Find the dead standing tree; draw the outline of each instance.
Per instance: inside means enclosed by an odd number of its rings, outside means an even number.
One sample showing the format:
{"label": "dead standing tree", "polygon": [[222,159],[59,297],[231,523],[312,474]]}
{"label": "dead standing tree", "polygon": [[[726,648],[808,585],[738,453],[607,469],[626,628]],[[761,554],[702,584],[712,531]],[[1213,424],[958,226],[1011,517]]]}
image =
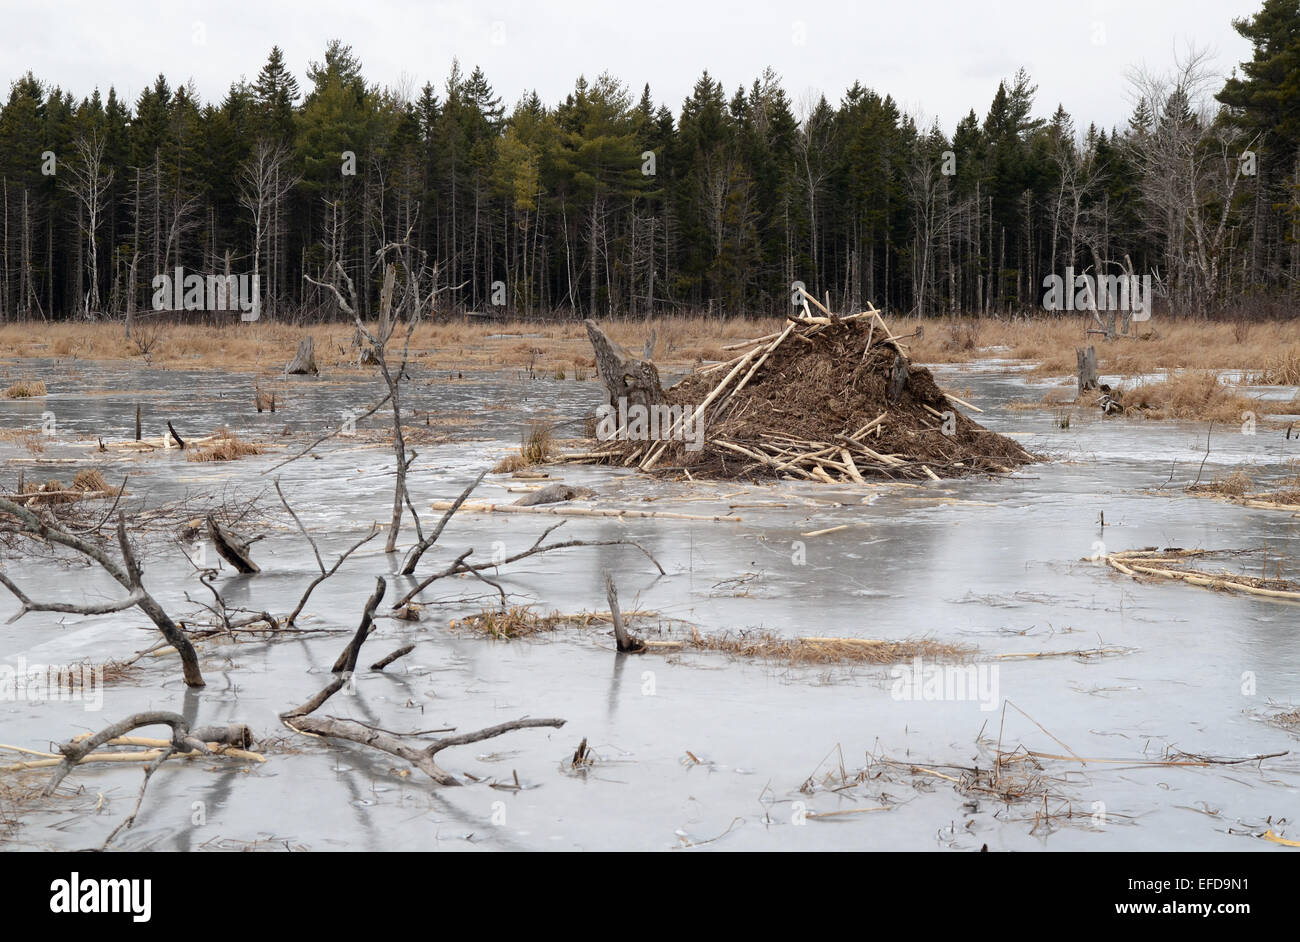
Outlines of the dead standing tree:
{"label": "dead standing tree", "polygon": [[175,647],[181,659],[185,684],[191,687],[204,686],[196,652],[184,630],[174,622],[142,584],[142,569],[127,537],[124,513],[118,514],[117,537],[122,562],[115,559],[101,546],[73,533],[52,519],[43,519],[30,509],[5,499],[0,499],[0,512],[15,521],[19,533],[32,539],[64,546],[95,562],[110,576],[130,593],[124,600],[97,604],[79,604],[33,601],[5,573],[0,573],[0,583],[13,593],[22,606],[12,621],[31,611],[44,611],[86,615],[106,614],[137,607],[154,622],[168,643]]}
{"label": "dead standing tree", "polygon": [[[334,270],[342,279],[348,291],[347,299],[335,281],[324,283],[304,274],[304,280],[331,291],[343,311],[353,318],[358,332],[369,346],[369,351],[388,389],[388,398],[393,416],[393,446],[396,466],[392,516],[385,548],[386,553],[395,553],[404,506],[410,507],[418,528],[418,517],[411,503],[406,482],[407,472],[418,455],[406,449],[403,433],[399,384],[406,376],[411,338],[425,311],[439,292],[439,265],[428,266],[425,252],[411,248],[408,231],[407,240],[382,246],[376,253],[376,262],[381,262],[392,251],[399,261],[386,264],[380,298],[379,320],[375,332],[370,331],[360,318],[355,287],[339,262],[334,262]],[[395,371],[389,364],[387,347],[404,312],[407,325],[400,361]],[[397,277],[399,263],[403,273],[400,300],[397,296]]]}
{"label": "dead standing tree", "polygon": [[628,404],[648,407],[664,402],[664,395],[657,369],[652,361],[654,346],[653,334],[647,342],[641,359],[637,359],[625,349],[613,342],[593,320],[587,319],[584,323],[595,353],[598,374],[608,392],[610,405],[618,409],[620,399],[626,399]]}

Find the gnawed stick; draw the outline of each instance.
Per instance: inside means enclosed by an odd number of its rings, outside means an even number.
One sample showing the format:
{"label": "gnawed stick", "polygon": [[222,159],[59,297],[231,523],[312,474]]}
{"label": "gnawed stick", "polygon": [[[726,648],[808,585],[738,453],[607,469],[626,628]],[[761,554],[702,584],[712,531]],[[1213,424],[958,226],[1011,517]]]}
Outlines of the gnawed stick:
{"label": "gnawed stick", "polygon": [[[571,516],[589,516],[655,518],[729,522],[741,522],[741,517],[722,515],[696,515],[672,512],[606,508],[559,507],[546,505],[528,505],[466,502],[459,509],[465,512],[492,513],[526,513]],[[452,501],[435,501],[430,504],[432,510],[445,510],[451,507]]]}
{"label": "gnawed stick", "polygon": [[784,341],[796,325],[791,322],[766,349],[761,358],[757,360],[737,386],[727,396],[728,401],[734,396],[740,392],[771,355]]}

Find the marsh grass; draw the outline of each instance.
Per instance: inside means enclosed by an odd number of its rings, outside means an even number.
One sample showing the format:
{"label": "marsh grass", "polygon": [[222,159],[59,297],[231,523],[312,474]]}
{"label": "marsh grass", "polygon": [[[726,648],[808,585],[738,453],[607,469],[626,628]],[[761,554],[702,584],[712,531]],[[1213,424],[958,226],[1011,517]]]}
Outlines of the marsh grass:
{"label": "marsh grass", "polygon": [[[973,647],[928,639],[882,640],[846,638],[785,638],[764,632],[725,632],[715,635],[702,634],[692,626],[686,626],[687,630],[676,630],[668,640],[648,642],[652,651],[658,646],[667,650],[691,650],[780,663],[791,666],[804,665],[859,663],[884,665],[907,662],[918,657],[938,662],[971,660],[978,651]],[[451,627],[499,640],[525,638],[554,632],[563,628],[605,627],[611,624],[609,613],[587,613],[567,615],[556,612],[541,614],[526,605],[505,609],[491,608],[451,623]],[[628,625],[655,617],[657,612],[623,612]]]}
{"label": "marsh grass", "polygon": [[43,380],[22,380],[11,385],[4,390],[4,397],[10,399],[20,399],[42,397],[47,396],[47,387]]}
{"label": "marsh grass", "polygon": [[201,462],[232,461],[246,456],[262,454],[264,450],[261,445],[240,440],[236,434],[224,428],[217,430],[213,441],[187,449],[186,461]]}

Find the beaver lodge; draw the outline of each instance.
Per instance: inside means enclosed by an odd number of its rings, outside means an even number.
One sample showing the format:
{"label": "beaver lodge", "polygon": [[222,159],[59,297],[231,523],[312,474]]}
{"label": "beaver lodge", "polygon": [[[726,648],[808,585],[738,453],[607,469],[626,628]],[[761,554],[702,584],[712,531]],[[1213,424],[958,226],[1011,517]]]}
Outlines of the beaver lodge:
{"label": "beaver lodge", "polygon": [[[640,361],[612,342],[593,321],[586,321],[600,375],[610,394],[610,403],[597,411],[596,448],[568,459],[639,467],[642,471],[680,471],[695,476],[728,479],[792,478],[838,483],[864,483],[867,477],[894,479],[936,479],[980,472],[1006,472],[1037,459],[1013,440],[984,428],[956,407],[976,408],[942,392],[928,369],[911,362],[902,338],[894,336],[876,309],[846,316],[834,315],[805,292],[802,316],[792,318],[782,331],[730,348],[741,351],[731,360],[695,370],[665,392],[652,361],[653,337]],[[825,315],[811,315],[809,300]]]}

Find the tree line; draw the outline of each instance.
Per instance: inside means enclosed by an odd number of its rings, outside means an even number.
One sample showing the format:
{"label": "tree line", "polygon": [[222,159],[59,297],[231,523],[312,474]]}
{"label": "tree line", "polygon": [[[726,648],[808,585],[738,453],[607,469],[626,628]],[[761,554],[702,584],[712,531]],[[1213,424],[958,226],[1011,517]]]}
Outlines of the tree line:
{"label": "tree line", "polygon": [[1080,127],[1062,105],[1047,118],[1035,117],[1036,86],[1024,70],[1002,82],[981,118],[973,107],[949,135],[857,82],[839,97],[792,101],[771,69],[733,92],[705,71],[677,113],[608,74],[583,79],[555,106],[528,93],[508,111],[483,72],[453,62],[446,82],[411,93],[368,82],[350,46],[333,40],[300,85],[276,46],[254,81],[233,83],[221,102],[202,102],[191,85],[172,87],[163,75],[128,104],[112,88],[81,99],[28,73],[14,82],[0,112],[0,320],[119,317],[152,310],[154,276],[174,272],[254,275],[261,317],[296,319],[339,316],[333,284],[352,284],[363,317],[379,305],[376,259],[396,244],[436,265],[439,310],[605,317],[672,313],[767,314],[788,311],[795,280],[843,311],[873,303],[896,313],[1025,313],[1041,309],[1044,279],[1056,273],[1150,274],[1167,311],[1200,316],[1294,295],[1300,280],[1300,7],[1289,0],[1265,0],[1259,13],[1233,24],[1253,45],[1253,58],[1222,82],[1199,51],[1188,50],[1168,74],[1130,71],[1133,113],[1122,128]]}

